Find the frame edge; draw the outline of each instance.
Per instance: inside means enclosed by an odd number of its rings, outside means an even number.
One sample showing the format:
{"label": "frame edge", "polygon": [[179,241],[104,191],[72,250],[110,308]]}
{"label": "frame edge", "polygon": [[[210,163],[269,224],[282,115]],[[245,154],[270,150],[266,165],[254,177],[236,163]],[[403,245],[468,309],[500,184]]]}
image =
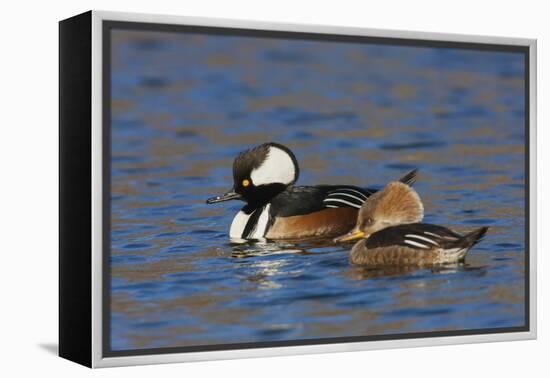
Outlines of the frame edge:
{"label": "frame edge", "polygon": [[91,65],[89,59],[91,55],[91,12],[87,12],[59,22],[59,356],[80,364],[91,367],[90,351],[92,347],[91,328],[91,293],[92,289],[90,260],[91,254],[91,246],[88,241],[91,236],[90,224],[91,220],[90,160],[91,138],[90,109]]}
{"label": "frame edge", "polygon": [[[92,11],[92,143],[93,206],[92,245],[93,288],[92,293],[93,322],[92,367],[110,367],[159,363],[192,362],[199,361],[321,353],[359,351],[413,347],[421,347],[472,343],[532,340],[537,338],[536,323],[536,266],[537,228],[536,195],[537,191],[536,168],[536,52],[537,40],[530,38],[518,38],[394,30],[388,30],[313,24],[297,24],[231,19],[175,16],[105,11]],[[487,44],[517,45],[527,48],[529,57],[529,87],[530,98],[529,109],[530,183],[529,224],[530,262],[528,267],[530,271],[529,300],[529,330],[524,332],[482,335],[470,335],[401,340],[373,341],[338,344],[328,344],[196,352],[116,357],[102,357],[102,305],[101,301],[102,285],[101,279],[102,259],[101,236],[102,204],[102,106],[102,21],[116,21],[183,24],[189,25],[299,32],[311,32],[327,34],[360,35],[387,38],[421,39],[425,40]]]}

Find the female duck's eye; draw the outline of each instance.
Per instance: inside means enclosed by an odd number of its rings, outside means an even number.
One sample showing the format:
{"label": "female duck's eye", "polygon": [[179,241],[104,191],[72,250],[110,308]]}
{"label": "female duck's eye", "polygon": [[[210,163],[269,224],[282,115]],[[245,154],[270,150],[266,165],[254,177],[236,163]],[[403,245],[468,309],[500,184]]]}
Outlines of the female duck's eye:
{"label": "female duck's eye", "polygon": [[248,187],[250,185],[250,181],[248,179],[244,179],[242,182],[242,186],[244,187]]}

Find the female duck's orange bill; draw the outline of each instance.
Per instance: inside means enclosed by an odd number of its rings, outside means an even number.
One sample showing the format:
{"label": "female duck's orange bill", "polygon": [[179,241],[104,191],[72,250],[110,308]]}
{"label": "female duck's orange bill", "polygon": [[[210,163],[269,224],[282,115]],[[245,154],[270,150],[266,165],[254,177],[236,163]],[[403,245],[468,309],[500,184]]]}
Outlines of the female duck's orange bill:
{"label": "female duck's orange bill", "polygon": [[344,242],[350,241],[362,238],[365,236],[365,232],[355,229],[348,233],[339,237],[335,238],[334,241],[335,243]]}

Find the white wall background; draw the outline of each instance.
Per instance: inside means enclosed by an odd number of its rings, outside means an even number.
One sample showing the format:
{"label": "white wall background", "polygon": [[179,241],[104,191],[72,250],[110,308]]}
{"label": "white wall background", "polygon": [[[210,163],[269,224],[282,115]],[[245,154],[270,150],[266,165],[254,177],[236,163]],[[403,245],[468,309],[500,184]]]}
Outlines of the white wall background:
{"label": "white wall background", "polygon": [[[167,377],[289,377],[308,374],[323,377],[352,375],[360,377],[399,376],[445,377],[486,376],[502,377],[539,376],[549,372],[548,359],[550,349],[547,289],[550,285],[545,255],[548,244],[542,236],[547,230],[548,201],[544,196],[548,189],[550,152],[545,142],[550,141],[547,128],[550,80],[549,66],[550,14],[546,1],[467,0],[453,1],[402,0],[350,1],[302,1],[296,0],[256,1],[156,0],[74,1],[7,1],[2,3],[0,93],[2,97],[0,133],[1,174],[0,189],[0,234],[2,238],[0,273],[0,375],[4,377],[53,375],[60,377],[100,376]],[[111,369],[94,372],[54,356],[57,340],[57,222],[58,158],[57,107],[58,21],[89,9],[113,10],[335,25],[537,38],[539,42],[538,134],[539,138],[539,274],[538,287],[539,341],[531,341],[287,357]]]}

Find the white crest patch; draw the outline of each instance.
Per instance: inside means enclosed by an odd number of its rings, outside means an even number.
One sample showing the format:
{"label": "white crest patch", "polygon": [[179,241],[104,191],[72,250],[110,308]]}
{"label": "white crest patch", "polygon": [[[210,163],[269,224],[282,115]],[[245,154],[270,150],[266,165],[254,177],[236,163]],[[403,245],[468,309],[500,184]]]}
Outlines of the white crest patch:
{"label": "white crest patch", "polygon": [[292,159],[287,152],[279,148],[270,145],[266,158],[260,166],[252,171],[250,177],[254,185],[259,186],[259,185],[276,183],[289,184],[293,182],[295,178],[296,170],[294,163]]}

